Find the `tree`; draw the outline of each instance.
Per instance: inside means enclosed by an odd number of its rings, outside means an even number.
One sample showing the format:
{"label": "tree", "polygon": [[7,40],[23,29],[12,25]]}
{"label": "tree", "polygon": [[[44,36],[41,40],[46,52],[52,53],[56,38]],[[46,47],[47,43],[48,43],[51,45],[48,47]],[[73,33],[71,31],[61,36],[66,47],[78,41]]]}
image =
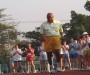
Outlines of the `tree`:
{"label": "tree", "polygon": [[87,1],[85,5],[84,6],[85,9],[90,12],[90,1]]}
{"label": "tree", "polygon": [[31,32],[27,32],[25,35],[27,39],[28,37],[31,41],[32,38],[32,41],[37,40],[35,41],[40,41],[40,32],[34,31],[29,31]]}
{"label": "tree", "polygon": [[15,28],[16,23],[13,22],[12,19],[8,18],[10,17],[4,14],[3,13],[4,10],[7,10],[5,9],[0,9],[0,62],[3,63],[8,63],[9,62],[9,58],[10,56],[9,51],[8,51],[13,43],[13,41],[14,43],[17,38],[17,32]]}
{"label": "tree", "polygon": [[90,28],[89,30],[90,26],[90,16],[88,16],[76,13],[75,11],[71,11],[71,18],[70,23],[67,23],[63,25],[63,26],[65,30],[65,35],[66,33],[65,38],[65,39],[69,40],[71,38],[79,39],[83,32],[88,31],[86,32],[90,33]]}
{"label": "tree", "polygon": [[17,34],[16,36],[17,32],[17,29],[16,31],[15,26],[18,24],[12,20],[14,19],[12,19],[8,16],[4,14],[2,14],[5,9],[0,9],[0,33],[3,33],[4,31],[8,31],[9,39],[12,40],[17,38]]}

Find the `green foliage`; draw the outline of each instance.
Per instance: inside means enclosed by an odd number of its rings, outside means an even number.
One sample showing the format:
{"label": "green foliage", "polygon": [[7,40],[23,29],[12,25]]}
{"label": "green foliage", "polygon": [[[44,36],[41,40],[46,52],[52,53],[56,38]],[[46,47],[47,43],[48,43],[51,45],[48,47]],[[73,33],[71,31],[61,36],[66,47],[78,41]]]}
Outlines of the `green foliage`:
{"label": "green foliage", "polygon": [[64,38],[68,40],[71,38],[78,39],[79,39],[82,34],[82,33],[86,31],[86,32],[90,33],[90,28],[89,30],[90,26],[90,16],[88,16],[76,13],[75,11],[71,11],[71,18],[70,23],[67,23],[63,25],[64,31],[65,29],[65,34],[66,34]]}
{"label": "green foliage", "polygon": [[84,6],[85,9],[90,12],[90,1],[87,1],[85,5]]}
{"label": "green foliage", "polygon": [[[3,11],[6,9],[0,9],[0,63],[8,63],[9,62],[10,54],[9,55],[10,46],[13,45],[13,39],[15,41],[17,38],[17,33],[15,28],[14,25],[16,24],[11,21],[13,20],[10,20],[8,16],[4,14],[3,15]],[[9,21],[10,22],[7,21],[8,19]]]}
{"label": "green foliage", "polygon": [[38,41],[40,41],[41,36],[40,38],[40,32],[35,31],[31,31],[29,32],[28,32],[25,34],[26,38],[32,39]]}
{"label": "green foliage", "polygon": [[0,46],[0,63],[8,63],[9,61],[10,56],[9,51],[5,49],[4,43],[3,42]]}

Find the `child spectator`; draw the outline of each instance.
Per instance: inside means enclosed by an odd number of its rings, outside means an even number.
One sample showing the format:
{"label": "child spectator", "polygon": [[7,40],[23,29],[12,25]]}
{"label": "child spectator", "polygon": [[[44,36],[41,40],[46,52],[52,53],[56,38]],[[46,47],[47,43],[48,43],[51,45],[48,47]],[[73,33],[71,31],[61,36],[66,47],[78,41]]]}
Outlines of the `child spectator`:
{"label": "child spectator", "polygon": [[33,69],[33,73],[37,73],[36,72],[34,61],[35,56],[34,55],[34,49],[31,44],[28,44],[28,47],[26,48],[25,49],[27,53],[26,60],[27,72],[28,73],[30,73],[30,63],[32,65]]}

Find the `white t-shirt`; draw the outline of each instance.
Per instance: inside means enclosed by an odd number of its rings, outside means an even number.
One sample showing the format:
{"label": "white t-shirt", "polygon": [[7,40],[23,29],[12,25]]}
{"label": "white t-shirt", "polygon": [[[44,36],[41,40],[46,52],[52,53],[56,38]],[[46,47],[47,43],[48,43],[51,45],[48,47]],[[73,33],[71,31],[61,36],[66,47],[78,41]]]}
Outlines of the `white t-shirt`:
{"label": "white t-shirt", "polygon": [[65,54],[69,54],[68,50],[66,49],[70,47],[68,46],[67,44],[66,47],[62,46],[63,48],[63,53]]}
{"label": "white t-shirt", "polygon": [[[12,50],[11,53],[13,55],[12,59],[13,57],[14,61],[21,61],[22,59],[22,55],[21,57],[22,52],[21,49],[16,49],[18,50]],[[19,55],[19,53],[20,53],[20,54]],[[14,54],[15,54],[15,55],[14,56]]]}

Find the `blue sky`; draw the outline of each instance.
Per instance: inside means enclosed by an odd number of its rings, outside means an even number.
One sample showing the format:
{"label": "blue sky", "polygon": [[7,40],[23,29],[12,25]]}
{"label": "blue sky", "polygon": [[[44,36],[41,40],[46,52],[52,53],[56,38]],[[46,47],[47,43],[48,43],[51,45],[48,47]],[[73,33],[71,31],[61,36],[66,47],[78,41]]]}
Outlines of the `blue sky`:
{"label": "blue sky", "polygon": [[[54,13],[56,19],[60,20],[62,24],[63,23],[70,22],[68,21],[72,18],[70,17],[71,15],[71,10],[73,10],[78,13],[89,15],[90,15],[90,12],[86,11],[84,8],[84,4],[85,4],[87,0],[0,0],[0,8],[7,8],[4,12],[5,14],[10,15],[11,15],[11,16],[14,20],[18,22],[20,21],[21,23],[20,22],[19,26],[15,27],[20,31],[25,31],[25,32],[34,30],[36,26],[37,27],[40,26],[42,22],[46,20],[46,15],[49,11],[50,12]],[[67,21],[64,21],[65,20]]]}

